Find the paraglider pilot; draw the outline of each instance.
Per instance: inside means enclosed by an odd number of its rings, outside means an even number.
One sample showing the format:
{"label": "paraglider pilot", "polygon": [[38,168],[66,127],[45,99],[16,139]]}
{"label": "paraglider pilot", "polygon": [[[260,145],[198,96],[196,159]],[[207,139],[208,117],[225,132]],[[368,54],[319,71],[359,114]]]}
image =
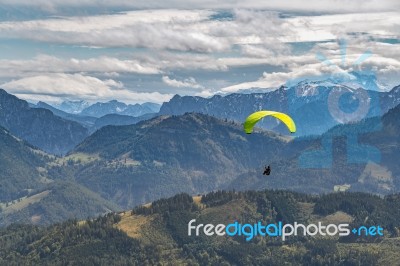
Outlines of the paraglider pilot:
{"label": "paraglider pilot", "polygon": [[271,169],[269,165],[268,164],[268,168],[266,165],[263,173],[263,175],[270,175]]}

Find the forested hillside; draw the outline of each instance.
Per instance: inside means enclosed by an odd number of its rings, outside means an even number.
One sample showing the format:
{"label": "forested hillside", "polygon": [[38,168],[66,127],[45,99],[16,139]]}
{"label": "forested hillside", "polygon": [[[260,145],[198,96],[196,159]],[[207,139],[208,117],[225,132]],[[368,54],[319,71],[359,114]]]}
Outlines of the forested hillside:
{"label": "forested hillside", "polygon": [[[282,191],[261,191],[235,192],[217,191],[198,197],[192,197],[186,194],[180,194],[168,199],[162,199],[145,206],[117,214],[110,214],[93,220],[77,221],[70,221],[43,228],[32,226],[19,226],[15,225],[0,230],[0,263],[12,262],[16,265],[28,263],[38,264],[63,265],[67,262],[73,265],[123,264],[132,265],[175,264],[202,265],[216,264],[221,265],[281,265],[285,264],[300,265],[391,265],[400,259],[398,251],[400,212],[393,212],[393,206],[400,204],[398,195],[393,195],[382,198],[368,194],[358,193],[341,193],[315,196]],[[244,237],[212,236],[188,236],[187,225],[191,219],[195,219],[200,223],[226,223],[236,221],[244,223],[265,222],[274,223],[281,221],[288,223],[298,222],[309,223],[319,221],[325,223],[339,223],[348,222],[352,225],[368,220],[366,224],[381,225],[386,230],[383,238],[360,236],[356,238],[319,237],[303,236],[291,237],[284,242],[279,238],[263,237],[259,236],[247,242]]]}

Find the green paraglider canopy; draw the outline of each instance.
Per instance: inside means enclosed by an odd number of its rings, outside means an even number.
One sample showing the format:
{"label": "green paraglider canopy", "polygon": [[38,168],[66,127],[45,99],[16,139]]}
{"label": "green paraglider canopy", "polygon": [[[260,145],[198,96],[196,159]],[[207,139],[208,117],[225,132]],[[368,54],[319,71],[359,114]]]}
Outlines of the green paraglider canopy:
{"label": "green paraglider canopy", "polygon": [[263,111],[259,111],[255,112],[248,116],[244,123],[244,131],[248,134],[250,134],[253,130],[253,128],[258,121],[267,116],[272,116],[278,119],[284,123],[292,134],[296,132],[296,126],[294,122],[291,117],[284,113],[274,111],[270,111],[264,110]]}

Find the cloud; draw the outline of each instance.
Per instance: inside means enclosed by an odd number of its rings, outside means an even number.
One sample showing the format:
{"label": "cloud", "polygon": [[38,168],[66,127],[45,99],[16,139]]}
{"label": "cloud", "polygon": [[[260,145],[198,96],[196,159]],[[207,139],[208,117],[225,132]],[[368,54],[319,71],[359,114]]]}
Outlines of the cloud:
{"label": "cloud", "polygon": [[12,36],[27,39],[31,39],[36,41],[78,45],[82,46],[105,47],[141,47],[161,50],[166,49],[184,51],[211,52],[229,49],[230,45],[226,40],[207,34],[207,29],[203,30],[196,25],[209,18],[214,12],[202,10],[187,11],[171,10],[142,10],[122,13],[120,14],[77,17],[23,21],[9,21],[0,23],[0,34],[8,37]]}
{"label": "cloud", "polygon": [[317,16],[298,16],[286,19],[286,20],[292,27],[296,29],[293,34],[287,35],[281,38],[280,41],[285,42],[301,42],[333,40],[339,38],[350,38],[355,39],[366,36],[378,38],[396,38],[400,36],[400,20],[400,11],[380,12],[375,12],[371,13],[363,14],[354,13],[350,14],[337,14]]}
{"label": "cloud", "polygon": [[[375,54],[361,66],[376,70],[377,75],[393,83],[399,81],[400,65],[400,44],[390,44],[382,42],[400,39],[400,13],[393,7],[399,4],[394,1],[365,1],[356,3],[343,0],[332,2],[310,0],[305,6],[303,1],[292,1],[277,3],[254,1],[242,1],[232,5],[233,1],[213,2],[188,2],[194,10],[179,9],[183,2],[173,1],[144,3],[123,1],[18,1],[6,2],[10,5],[37,6],[41,3],[51,9],[57,10],[67,6],[77,8],[84,6],[113,7],[120,5],[127,10],[131,7],[143,5],[152,5],[152,9],[97,15],[47,17],[43,19],[6,21],[0,22],[0,38],[15,38],[20,43],[31,40],[46,44],[39,48],[39,53],[30,48],[31,59],[21,59],[16,51],[13,59],[0,59],[0,77],[11,79],[6,85],[24,95],[37,95],[41,97],[63,97],[64,89],[66,98],[76,95],[85,99],[93,98],[92,94],[104,93],[104,99],[115,97],[134,99],[154,98],[159,102],[169,97],[162,89],[183,94],[209,96],[216,92],[228,93],[253,88],[277,88],[288,80],[350,69],[350,65],[342,67],[340,49],[335,40],[339,38],[348,39],[347,56],[349,65],[368,49]],[[340,67],[330,68],[316,60],[316,53],[321,53]],[[127,94],[132,87],[144,92],[158,90],[157,94]],[[63,85],[69,82],[80,89],[76,91]],[[230,6],[227,10],[206,9],[207,4],[210,8]],[[86,52],[85,47],[96,47],[100,49],[90,49],[89,56],[80,52]],[[311,12],[290,14],[291,10],[306,10]],[[179,77],[191,77],[184,79],[172,78],[170,72]],[[125,82],[119,89],[117,79],[121,79]],[[83,88],[73,82],[83,82]],[[169,9],[155,9],[166,5]],[[281,13],[267,10],[285,10]],[[50,53],[48,47],[52,48],[50,56],[43,53]],[[96,86],[103,89],[95,90]]]}
{"label": "cloud", "polygon": [[199,96],[205,98],[207,98],[212,96],[215,94],[209,89],[203,89],[203,90],[195,94],[195,96]]}
{"label": "cloud", "polygon": [[0,86],[9,92],[15,94],[24,99],[32,101],[37,101],[40,97],[50,99],[53,101],[59,101],[62,99],[67,99],[71,100],[82,99],[92,102],[97,101],[106,101],[111,99],[115,99],[127,102],[147,102],[147,101],[160,103],[168,100],[173,96],[168,94],[162,94],[158,92],[142,93],[138,93],[125,88],[122,83],[111,79],[102,80],[97,78],[80,74],[69,74],[60,73],[56,74],[51,74],[28,77],[8,82]]}
{"label": "cloud", "polygon": [[280,18],[277,12],[242,10],[238,9],[233,11],[234,20],[220,20],[212,19],[212,15],[218,15],[217,11],[201,10],[145,10],[133,11],[116,14],[79,17],[60,17],[56,19],[46,19],[23,21],[10,21],[0,22],[0,36],[28,39],[42,42],[57,43],[93,47],[139,47],[157,50],[171,50],[207,53],[230,51],[235,44],[262,43],[273,49],[282,49],[276,41],[276,37],[283,37],[291,33],[291,27]]}
{"label": "cloud", "polygon": [[[233,93],[251,89],[264,89],[273,90],[285,84],[288,80],[297,78],[302,77],[300,73],[288,72],[280,72],[266,73],[264,72],[262,77],[255,81],[245,82],[225,87],[220,89],[219,93]],[[302,74],[307,77],[307,73],[312,74],[320,74],[314,71],[307,71]]]}
{"label": "cloud", "polygon": [[290,54],[290,49],[286,44],[278,43],[281,44],[277,47],[271,48],[270,46],[266,45],[253,45],[249,44],[243,45],[241,47],[241,53],[245,56],[257,58],[269,58],[282,55],[285,54]]}
{"label": "cloud", "polygon": [[[273,89],[285,84],[291,80],[298,80],[303,78],[314,79],[322,78],[333,74],[346,72],[368,70],[373,72],[381,83],[385,85],[387,90],[400,83],[400,43],[393,44],[377,42],[368,38],[361,38],[348,41],[345,50],[344,58],[341,53],[341,48],[338,43],[334,41],[330,42],[317,43],[314,47],[307,52],[300,55],[282,55],[275,57],[271,63],[277,66],[283,66],[287,69],[284,71],[276,71],[271,73],[265,72],[258,80],[242,82],[233,85],[221,87],[218,92],[221,93],[230,93],[254,89],[254,88]],[[244,64],[248,65],[263,61],[266,59],[254,58],[225,58],[224,63],[230,66]],[[359,65],[355,64],[368,50],[372,55]],[[329,60],[329,64],[319,61],[316,56],[317,53],[322,54]],[[267,60],[263,63],[267,64]],[[345,60],[343,65],[343,59]]]}
{"label": "cloud", "polygon": [[308,16],[281,17],[278,12],[242,9],[235,9],[228,11],[232,13],[232,19],[213,19],[212,16],[218,16],[219,12],[211,10],[187,10],[167,9],[165,10],[139,10],[107,15],[101,15],[74,17],[63,17],[23,21],[6,21],[0,22],[0,36],[27,39],[44,42],[94,47],[139,47],[157,50],[173,50],[189,52],[211,53],[232,51],[234,45],[241,45],[243,53],[253,56],[260,52],[262,57],[272,54],[286,53],[289,49],[286,43],[293,42],[329,41],[340,37],[357,38],[364,35],[377,38],[393,38],[400,37],[400,13],[394,11],[386,12],[339,14]]}
{"label": "cloud", "polygon": [[[321,63],[314,63],[296,67],[286,72],[274,72],[270,73],[264,72],[262,76],[257,81],[244,82],[237,84],[221,88],[219,92],[222,93],[231,93],[257,88],[273,90],[293,80],[310,79],[316,79],[325,77],[329,75],[340,73],[344,73],[346,71],[338,65],[335,67],[330,67],[325,65]],[[333,60],[333,62],[337,62],[340,60]]]}
{"label": "cloud", "polygon": [[163,76],[162,79],[163,82],[169,86],[174,87],[178,87],[178,88],[182,87],[186,87],[198,89],[202,89],[204,87],[202,86],[196,82],[196,80],[192,77],[190,77],[182,81],[176,80],[177,79],[172,79],[167,76]]}
{"label": "cloud", "polygon": [[217,57],[210,54],[186,53],[177,53],[169,52],[161,51],[163,52],[154,53],[151,55],[146,57],[145,62],[150,65],[156,65],[165,70],[170,69],[186,70],[188,69],[193,70],[224,71],[228,69],[228,65]]}
{"label": "cloud", "polygon": [[330,0],[326,1],[314,0],[308,0],[306,5],[303,0],[271,1],[247,0],[240,1],[228,0],[216,1],[206,0],[202,1],[188,0],[166,0],[144,1],[138,1],[116,0],[112,1],[96,0],[71,0],[67,1],[61,0],[37,0],[33,1],[27,0],[1,0],[0,3],[3,5],[15,7],[22,6],[27,6],[39,8],[52,12],[56,12],[63,7],[77,7],[75,8],[89,7],[102,9],[106,8],[119,7],[132,8],[136,9],[141,8],[168,8],[172,7],[186,9],[189,7],[202,9],[213,8],[217,9],[236,8],[250,8],[259,9],[282,10],[316,12],[357,12],[395,10],[400,8],[399,2],[395,0]]}
{"label": "cloud", "polygon": [[150,74],[156,74],[161,73],[161,70],[156,67],[148,65],[135,59],[131,60],[127,59],[123,60],[116,58],[105,56],[101,56],[96,58],[82,59],[73,58],[67,59],[62,59],[57,57],[46,55],[39,55],[32,59],[26,60],[14,60],[6,59],[0,60],[0,76],[9,76],[13,77],[31,75],[41,73],[56,73],[87,72],[109,73],[107,75],[115,75],[119,72],[127,73]]}
{"label": "cloud", "polygon": [[[46,55],[41,55],[29,60],[0,60],[0,75],[7,77],[22,78],[45,76],[60,73],[94,74],[106,78],[117,78],[120,73],[159,74],[184,70],[198,71],[192,74],[200,73],[204,70],[215,72],[226,71],[231,68],[268,65],[277,67],[281,70],[270,73],[266,72],[261,78],[253,81],[240,82],[230,86],[207,82],[207,87],[217,89],[205,90],[203,86],[197,83],[195,76],[182,80],[174,79],[166,75],[161,78],[162,82],[172,87],[201,89],[204,96],[209,96],[212,90],[226,93],[255,88],[274,88],[284,84],[287,80],[310,76],[316,76],[359,67],[351,65],[366,51],[371,50],[374,54],[362,64],[362,68],[374,69],[378,77],[382,79],[390,87],[399,82],[400,64],[400,44],[389,44],[357,39],[348,43],[346,52],[347,66],[342,67],[342,57],[340,53],[340,48],[337,42],[330,42],[318,43],[310,50],[299,55],[293,55],[285,50],[277,52],[281,54],[275,56],[268,48],[262,45],[246,45],[247,52],[235,56],[218,58],[208,54],[196,54],[164,52],[154,53],[142,53],[138,59],[120,59],[102,56],[97,58],[81,59],[63,59]],[[324,54],[334,66],[326,66],[315,57],[317,53]],[[188,90],[182,90],[182,94],[199,94],[199,92]],[[142,90],[151,90],[144,87]],[[158,75],[153,78],[159,79]]]}
{"label": "cloud", "polygon": [[[346,70],[341,68],[339,65],[333,68],[318,63],[316,64],[309,64],[307,65],[288,72],[276,72],[268,73],[264,72],[262,77],[254,81],[244,82],[229,86],[224,87],[219,90],[218,93],[233,93],[257,88],[264,89],[273,90],[292,81],[296,80],[299,81],[303,79],[313,80],[324,79],[328,76],[340,73],[347,73],[353,69]],[[400,70],[398,62],[396,62],[396,65],[387,65],[381,69],[375,68],[375,74],[381,83],[387,86],[386,90],[390,89],[394,86],[399,84],[400,80],[399,76]],[[374,64],[369,63],[364,65],[369,66]],[[339,60],[332,60],[338,62],[339,64]]]}
{"label": "cloud", "polygon": [[231,52],[236,44],[241,46],[244,54],[252,56],[267,56],[274,54],[286,53],[290,50],[287,43],[300,42],[330,41],[342,37],[357,39],[367,36],[377,38],[400,38],[400,15],[399,11],[384,12],[319,15],[320,16],[303,16],[283,17],[277,12],[243,9],[235,9],[228,11],[232,14],[232,19],[216,19],[212,16],[218,16],[219,12],[211,10],[190,10],[164,9],[162,10],[139,10],[107,15],[101,15],[74,17],[61,17],[45,19],[21,21],[6,21],[0,22],[0,36],[27,39],[43,42],[93,47],[137,47],[165,51],[178,51],[202,53],[208,53]]}

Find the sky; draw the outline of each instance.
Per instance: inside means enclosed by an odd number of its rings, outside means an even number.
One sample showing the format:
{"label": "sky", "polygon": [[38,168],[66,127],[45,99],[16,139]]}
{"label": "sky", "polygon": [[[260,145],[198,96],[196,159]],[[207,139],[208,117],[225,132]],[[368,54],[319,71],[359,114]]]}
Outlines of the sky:
{"label": "sky", "polygon": [[379,81],[381,90],[389,90],[400,82],[400,2],[396,0],[335,0],[241,1],[227,0],[215,1],[171,0],[141,1],[69,0],[0,0],[0,88],[31,102],[43,101],[56,104],[66,100],[83,100],[91,102],[103,102],[115,99],[126,103],[161,102],[167,101],[176,94],[210,97],[216,94],[247,93],[254,91],[271,91],[294,80],[311,79],[355,71],[372,71]]}

